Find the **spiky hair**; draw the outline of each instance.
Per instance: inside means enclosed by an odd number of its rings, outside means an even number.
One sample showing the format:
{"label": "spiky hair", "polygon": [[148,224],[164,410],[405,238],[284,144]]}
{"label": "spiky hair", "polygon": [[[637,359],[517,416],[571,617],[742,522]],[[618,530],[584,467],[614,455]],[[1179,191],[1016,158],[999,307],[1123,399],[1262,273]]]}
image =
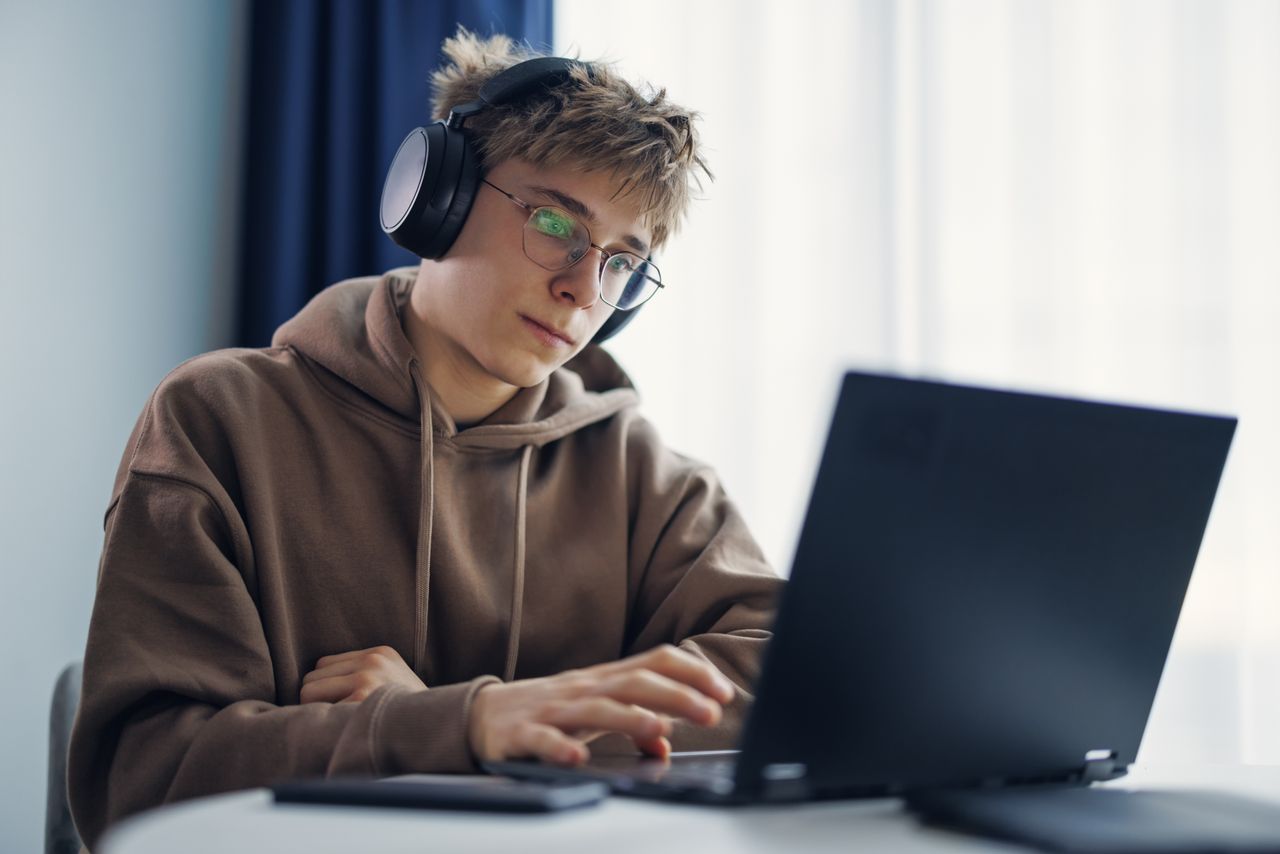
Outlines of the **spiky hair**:
{"label": "spiky hair", "polygon": [[[545,92],[482,111],[466,120],[465,127],[476,144],[482,168],[490,168],[515,157],[539,166],[570,166],[589,171],[607,171],[619,180],[616,198],[633,196],[653,234],[653,248],[659,248],[676,231],[692,200],[695,185],[701,190],[701,176],[713,177],[702,157],[695,122],[699,115],[667,100],[666,90],[643,86],[643,91],[622,78],[607,62],[592,62],[589,69],[575,65],[568,81]],[[441,46],[447,62],[432,74],[434,119],[445,119],[453,108],[478,99],[481,87],[503,70],[519,62],[542,55],[502,34],[482,38],[461,27]]]}

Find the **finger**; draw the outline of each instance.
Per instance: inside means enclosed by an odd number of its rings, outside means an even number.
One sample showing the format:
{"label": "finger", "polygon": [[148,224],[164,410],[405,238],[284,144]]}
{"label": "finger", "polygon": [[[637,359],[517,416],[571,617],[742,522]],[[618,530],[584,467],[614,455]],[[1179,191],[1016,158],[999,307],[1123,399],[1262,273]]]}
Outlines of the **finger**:
{"label": "finger", "polygon": [[669,759],[672,750],[670,742],[666,737],[661,736],[657,738],[649,740],[641,740],[633,739],[636,746],[639,751],[647,756],[658,759],[665,760]]}
{"label": "finger", "polygon": [[614,731],[623,733],[635,739],[650,741],[666,734],[670,729],[670,724],[651,711],[637,706],[621,703],[608,697],[598,696],[570,701],[557,706],[541,720],[571,734],[578,734],[590,731]]}
{"label": "finger", "polygon": [[735,695],[734,686],[707,661],[667,643],[643,653],[615,662],[599,665],[593,669],[612,674],[643,668],[657,672],[673,680],[686,684],[721,703],[731,702]]}
{"label": "finger", "polygon": [[359,658],[372,654],[395,660],[401,658],[393,648],[385,645],[380,645],[375,647],[336,654],[321,657],[316,663],[316,669],[336,662]]}
{"label": "finger", "polygon": [[348,675],[317,680],[306,684],[301,688],[300,697],[300,703],[321,702],[337,703],[347,699],[361,690],[368,687],[363,680],[356,675]]}
{"label": "finger", "polygon": [[568,766],[582,764],[589,756],[586,746],[553,726],[529,721],[525,721],[518,729],[514,740],[505,758],[514,758],[524,756],[534,756],[548,762]]}
{"label": "finger", "polygon": [[363,659],[348,658],[321,666],[303,676],[303,684],[322,679],[352,674],[364,670]]}
{"label": "finger", "polygon": [[650,670],[634,670],[615,675],[598,684],[593,693],[607,696],[619,702],[642,707],[658,713],[686,719],[701,725],[715,725],[721,720],[722,710],[719,702],[684,684]]}

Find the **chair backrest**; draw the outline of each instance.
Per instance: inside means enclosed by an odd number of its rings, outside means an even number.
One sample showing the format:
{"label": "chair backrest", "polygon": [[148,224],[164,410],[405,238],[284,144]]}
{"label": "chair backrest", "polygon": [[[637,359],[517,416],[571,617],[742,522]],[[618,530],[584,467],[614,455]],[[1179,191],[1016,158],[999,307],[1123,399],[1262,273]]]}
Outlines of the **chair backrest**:
{"label": "chair backrest", "polygon": [[67,758],[71,731],[80,698],[82,670],[82,662],[76,661],[66,666],[59,675],[53,693],[50,716],[47,801],[45,831],[45,854],[79,854],[82,844],[72,819],[67,794]]}

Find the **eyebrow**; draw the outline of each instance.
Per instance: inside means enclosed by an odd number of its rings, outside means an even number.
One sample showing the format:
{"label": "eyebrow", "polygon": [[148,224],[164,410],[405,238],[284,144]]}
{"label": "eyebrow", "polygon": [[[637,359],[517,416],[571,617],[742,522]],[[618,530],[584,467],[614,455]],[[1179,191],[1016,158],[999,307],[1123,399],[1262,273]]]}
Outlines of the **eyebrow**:
{"label": "eyebrow", "polygon": [[[588,221],[591,225],[599,227],[599,220],[595,213],[585,204],[576,198],[554,189],[540,186],[529,186],[530,191],[552,199],[567,210],[575,215]],[[626,235],[621,240],[643,257],[648,257],[649,247],[645,242],[633,235]]]}

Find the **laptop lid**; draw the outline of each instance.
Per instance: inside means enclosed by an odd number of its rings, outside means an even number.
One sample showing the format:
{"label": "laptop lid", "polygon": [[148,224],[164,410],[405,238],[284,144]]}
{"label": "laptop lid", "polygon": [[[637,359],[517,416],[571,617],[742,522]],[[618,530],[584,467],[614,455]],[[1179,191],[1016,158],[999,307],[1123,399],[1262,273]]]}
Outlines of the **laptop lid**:
{"label": "laptop lid", "polygon": [[1137,753],[1235,427],[1235,418],[1172,412],[849,372],[842,386],[752,710],[744,728],[736,782],[740,788],[805,797],[825,792],[900,791],[919,787],[1099,778],[1121,774]]}

